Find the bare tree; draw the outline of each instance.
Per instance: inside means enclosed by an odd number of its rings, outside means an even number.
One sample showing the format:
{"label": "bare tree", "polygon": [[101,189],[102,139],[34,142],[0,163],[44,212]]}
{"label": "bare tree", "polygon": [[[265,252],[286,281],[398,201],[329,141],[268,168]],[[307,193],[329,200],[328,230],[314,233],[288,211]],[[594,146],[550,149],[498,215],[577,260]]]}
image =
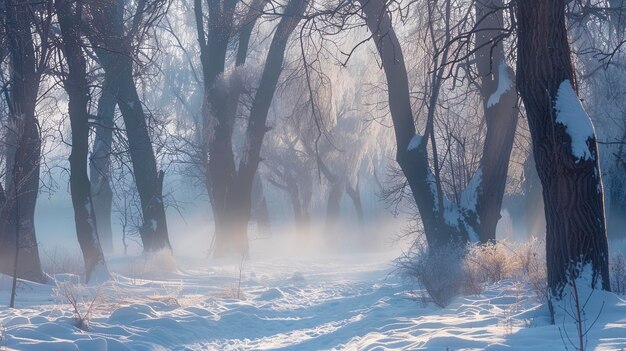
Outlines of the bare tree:
{"label": "bare tree", "polygon": [[203,106],[203,156],[207,158],[205,169],[215,222],[215,238],[214,257],[230,253],[248,254],[248,245],[247,228],[250,217],[252,183],[261,159],[260,154],[265,134],[268,129],[266,125],[268,113],[281,72],[285,53],[289,37],[298,24],[306,8],[307,2],[303,0],[291,0],[285,7],[271,42],[259,84],[253,99],[246,129],[243,149],[237,166],[234,154],[232,140],[235,116],[238,104],[241,79],[236,70],[244,64],[247,53],[247,38],[240,35],[235,74],[227,81],[223,76],[225,70],[229,39],[235,30],[234,14],[237,1],[229,1],[209,0],[208,33],[205,33],[202,1],[196,0],[195,7],[197,31],[201,50],[201,59],[204,76],[205,99]]}
{"label": "bare tree", "polygon": [[83,3],[79,0],[73,4],[63,0],[54,0],[62,36],[62,49],[67,67],[67,75],[64,80],[64,86],[69,98],[68,106],[72,136],[72,144],[70,158],[70,185],[77,235],[85,263],[85,279],[88,283],[92,278],[101,280],[109,277],[99,239],[91,195],[90,181],[87,172],[87,164],[89,148],[89,115],[88,111],[89,91],[86,68],[87,64],[83,51],[82,32],[80,24],[83,8]]}
{"label": "bare tree", "polygon": [[[144,111],[133,76],[133,43],[140,40],[150,26],[159,19],[165,6],[164,2],[159,0],[138,2],[129,25],[123,15],[128,3],[124,0],[116,0],[111,4],[105,1],[98,1],[88,4],[92,31],[89,38],[96,47],[96,53],[106,76],[107,88],[115,98],[124,120],[133,168],[133,174],[141,200],[143,216],[143,225],[140,231],[144,250],[149,252],[164,249],[171,250],[168,233],[163,194],[163,186],[164,172],[158,170],[149,129],[149,120]],[[108,136],[101,136],[102,143],[108,142]]]}
{"label": "bare tree", "polygon": [[41,148],[40,132],[36,112],[36,107],[40,82],[49,58],[49,34],[52,17],[52,3],[48,1],[36,4],[19,0],[6,0],[3,5],[6,12],[5,31],[7,35],[11,70],[11,76],[8,102],[10,119],[6,137],[7,169],[5,176],[6,192],[2,223],[4,235],[3,245],[0,249],[0,270],[13,276],[36,281],[45,281],[40,262],[34,224],[34,214],[39,188]]}
{"label": "bare tree", "polygon": [[[482,33],[476,42],[477,48],[469,51],[466,57],[476,54],[482,83],[483,101],[488,128],[480,167],[468,183],[460,197],[464,199],[457,204],[451,203],[446,197],[443,190],[434,124],[437,101],[443,79],[450,63],[462,59],[451,55],[450,48],[454,40],[448,30],[453,26],[448,3],[443,9],[428,7],[431,14],[437,12],[444,22],[445,41],[437,47],[433,21],[429,21],[431,38],[435,47],[434,66],[432,70],[425,130],[423,135],[417,134],[412,110],[407,73],[400,43],[395,34],[387,7],[382,1],[360,1],[366,21],[381,58],[388,85],[389,106],[396,138],[396,159],[405,176],[416,204],[427,241],[430,247],[444,245],[452,241],[487,240],[495,238],[495,228],[498,218],[507,174],[508,162],[517,120],[517,110],[515,106],[515,94],[511,92],[512,74],[505,61],[500,41],[507,31],[503,29],[502,9],[495,4],[487,4],[478,11],[477,25],[469,34],[465,33],[463,37],[477,33]],[[433,167],[430,166],[429,141],[431,147]],[[492,189],[486,182],[494,182],[498,185]]]}

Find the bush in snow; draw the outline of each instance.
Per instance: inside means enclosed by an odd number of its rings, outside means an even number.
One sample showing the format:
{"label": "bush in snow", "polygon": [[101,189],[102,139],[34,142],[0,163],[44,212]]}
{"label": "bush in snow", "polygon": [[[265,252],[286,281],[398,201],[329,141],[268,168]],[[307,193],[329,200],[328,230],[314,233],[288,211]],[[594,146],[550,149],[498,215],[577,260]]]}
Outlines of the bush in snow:
{"label": "bush in snow", "polygon": [[506,252],[506,247],[501,243],[490,242],[485,244],[469,244],[465,258],[464,270],[467,277],[473,282],[477,282],[481,284],[488,283],[493,283],[509,277],[513,268],[512,263]]}
{"label": "bush in snow", "polygon": [[547,291],[545,257],[541,252],[543,247],[541,242],[534,240],[530,242],[522,244],[503,242],[480,244],[451,244],[441,248],[429,250],[423,245],[415,245],[413,250],[396,260],[396,264],[401,274],[410,280],[416,281],[424,288],[431,299],[439,306],[446,306],[457,294],[480,294],[484,289],[485,285],[497,282],[504,279],[515,279],[527,284],[537,295],[543,301],[547,301]]}
{"label": "bush in snow", "polygon": [[409,252],[395,261],[397,267],[402,275],[410,280],[416,280],[426,291],[435,304],[441,307],[447,306],[458,293],[462,285],[463,278],[462,265],[463,257],[466,251],[464,245],[454,243],[435,249],[429,249],[422,245],[416,246]]}
{"label": "bush in snow", "polygon": [[611,280],[611,287],[613,291],[617,294],[622,294],[622,295],[626,293],[626,261],[624,256],[622,252],[617,252],[619,253],[614,254],[610,262]]}
{"label": "bush in snow", "polygon": [[89,329],[89,322],[94,312],[104,301],[104,297],[100,286],[95,291],[91,292],[83,286],[75,283],[70,280],[70,281],[61,282],[57,281],[54,291],[56,298],[67,304],[71,308],[76,327],[85,331]]}
{"label": "bush in snow", "polygon": [[548,302],[547,271],[545,253],[545,243],[541,240],[534,238],[526,243],[515,243],[511,244],[504,242],[500,244],[507,248],[507,256],[512,265],[511,278],[521,281],[530,287],[541,302]]}

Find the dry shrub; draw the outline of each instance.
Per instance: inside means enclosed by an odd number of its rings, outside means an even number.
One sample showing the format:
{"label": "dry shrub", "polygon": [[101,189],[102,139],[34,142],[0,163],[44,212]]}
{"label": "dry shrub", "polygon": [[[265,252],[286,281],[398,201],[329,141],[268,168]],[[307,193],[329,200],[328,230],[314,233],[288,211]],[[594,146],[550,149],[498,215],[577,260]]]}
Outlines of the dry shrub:
{"label": "dry shrub", "polygon": [[510,258],[508,257],[506,247],[501,243],[490,242],[483,244],[468,244],[467,251],[464,261],[464,270],[468,280],[481,283],[493,283],[510,277],[510,274],[513,269]]}
{"label": "dry shrub", "polygon": [[480,294],[486,285],[506,279],[518,280],[528,285],[537,295],[541,299],[547,302],[547,279],[543,243],[537,240],[526,243],[511,243],[504,241],[493,243],[460,245],[462,244],[451,244],[441,248],[430,250],[424,245],[415,245],[412,250],[395,261],[396,265],[401,274],[410,280],[417,281],[436,304],[443,307],[450,303],[454,297],[460,294]]}
{"label": "dry shrub", "polygon": [[465,246],[453,243],[442,247],[430,250],[422,245],[416,246],[412,250],[396,260],[395,263],[401,275],[410,280],[416,280],[426,291],[434,303],[441,307],[447,306],[458,293],[461,288],[463,279],[462,264],[463,257],[465,253]]}
{"label": "dry shrub", "polygon": [[243,292],[237,283],[226,284],[222,285],[220,291],[215,296],[220,299],[233,300],[244,300],[245,296]]}
{"label": "dry shrub", "polygon": [[72,312],[76,327],[82,330],[87,331],[89,328],[89,322],[96,309],[100,307],[104,302],[104,294],[100,287],[92,292],[87,290],[85,286],[75,284],[71,281],[63,282],[58,282],[54,291],[57,298],[69,305],[72,310]]}

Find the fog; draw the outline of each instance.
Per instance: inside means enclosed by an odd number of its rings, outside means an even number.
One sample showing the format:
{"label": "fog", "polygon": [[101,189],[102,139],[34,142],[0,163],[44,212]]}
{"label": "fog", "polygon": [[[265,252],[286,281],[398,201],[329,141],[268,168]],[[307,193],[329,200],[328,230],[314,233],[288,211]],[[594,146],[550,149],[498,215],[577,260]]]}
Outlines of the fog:
{"label": "fog", "polygon": [[[626,331],[623,320],[617,321],[626,287],[626,140],[625,7],[621,2],[413,0],[386,1],[270,0],[43,0],[39,2],[0,0],[0,305],[6,298],[9,309],[0,309],[0,349],[37,349],[58,341],[60,349],[219,349],[404,349],[518,347],[528,333],[552,341],[560,335],[566,348],[586,349],[588,315],[601,314],[605,301],[613,311],[596,320]],[[601,349],[624,348],[626,340],[607,328],[600,328],[590,341]],[[557,325],[560,317],[574,327],[566,340]],[[587,315],[578,294],[594,295]],[[461,338],[475,324],[482,330],[465,340]],[[504,333],[495,332],[494,325],[507,324]],[[84,346],[81,332],[92,333]]]}

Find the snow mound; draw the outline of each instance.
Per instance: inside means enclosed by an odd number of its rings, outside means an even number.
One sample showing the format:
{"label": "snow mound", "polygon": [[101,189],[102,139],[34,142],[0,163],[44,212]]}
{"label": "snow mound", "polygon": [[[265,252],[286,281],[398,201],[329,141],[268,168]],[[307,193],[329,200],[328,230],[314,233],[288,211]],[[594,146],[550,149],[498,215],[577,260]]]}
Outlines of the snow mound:
{"label": "snow mound", "polygon": [[271,288],[261,293],[257,300],[268,301],[279,299],[284,297],[283,293],[280,289],[276,288]]}

